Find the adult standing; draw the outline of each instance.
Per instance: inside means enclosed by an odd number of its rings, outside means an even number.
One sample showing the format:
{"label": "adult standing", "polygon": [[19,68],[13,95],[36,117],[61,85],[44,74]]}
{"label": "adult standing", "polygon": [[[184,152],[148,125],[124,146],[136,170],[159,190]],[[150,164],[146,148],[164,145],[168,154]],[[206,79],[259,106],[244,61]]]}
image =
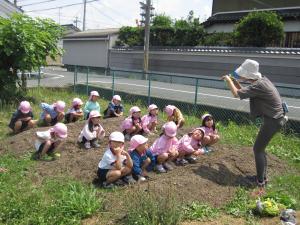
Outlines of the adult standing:
{"label": "adult standing", "polygon": [[[233,74],[234,78],[228,75],[222,77],[227,83],[233,95],[238,98],[243,99],[250,98],[250,114],[255,118],[260,117],[263,121],[257,136],[253,147],[255,159],[257,175],[256,180],[258,186],[264,188],[267,181],[267,162],[265,149],[275,133],[281,129],[287,121],[287,117],[285,113],[280,95],[276,88],[268,78],[262,75],[259,71],[259,63],[250,59],[248,59],[243,62],[241,66],[236,69]],[[250,83],[250,85],[243,87],[240,85],[239,80]]]}

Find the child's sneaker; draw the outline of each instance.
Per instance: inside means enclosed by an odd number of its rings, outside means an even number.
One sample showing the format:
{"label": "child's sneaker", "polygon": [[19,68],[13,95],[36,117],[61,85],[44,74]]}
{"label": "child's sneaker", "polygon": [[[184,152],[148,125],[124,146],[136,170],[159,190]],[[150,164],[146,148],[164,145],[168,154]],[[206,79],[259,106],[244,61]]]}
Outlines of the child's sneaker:
{"label": "child's sneaker", "polygon": [[91,145],[95,148],[99,148],[100,146],[100,145],[97,140],[95,140],[91,142]]}
{"label": "child's sneaker", "polygon": [[188,162],[188,161],[184,159],[177,159],[176,161],[176,165],[179,166],[183,166],[189,163]]}
{"label": "child's sneaker", "polygon": [[191,164],[195,164],[197,162],[197,158],[192,156],[189,156],[185,158],[186,161]]}
{"label": "child's sneaker", "polygon": [[165,162],[163,165],[164,168],[169,171],[173,170],[173,167],[170,162]]}
{"label": "child's sneaker", "polygon": [[102,185],[103,188],[107,189],[111,189],[115,187],[116,186],[112,183],[103,182]]}
{"label": "child's sneaker", "polygon": [[91,149],[91,145],[89,141],[85,142],[84,147],[85,145],[85,149]]}
{"label": "child's sneaker", "polygon": [[130,184],[134,184],[136,182],[131,175],[126,175],[128,176],[125,176],[121,178],[125,183]]}
{"label": "child's sneaker", "polygon": [[138,177],[137,181],[139,182],[143,182],[147,180],[144,176],[138,175]]}
{"label": "child's sneaker", "polygon": [[160,165],[156,165],[156,168],[157,172],[162,173],[166,173],[167,172],[163,166],[164,165],[158,164]]}
{"label": "child's sneaker", "polygon": [[209,148],[211,147],[205,146],[204,145],[203,149],[205,153],[203,154],[209,154],[212,150]]}
{"label": "child's sneaker", "polygon": [[124,136],[126,141],[130,141],[131,137],[130,134],[127,134]]}

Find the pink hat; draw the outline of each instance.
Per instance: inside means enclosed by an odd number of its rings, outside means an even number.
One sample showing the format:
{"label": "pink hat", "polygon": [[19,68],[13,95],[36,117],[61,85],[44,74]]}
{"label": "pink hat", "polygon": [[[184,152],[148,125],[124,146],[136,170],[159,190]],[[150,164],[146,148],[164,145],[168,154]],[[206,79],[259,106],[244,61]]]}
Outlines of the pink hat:
{"label": "pink hat", "polygon": [[205,114],[201,117],[202,121],[207,117],[212,117],[212,115],[207,113],[208,114]]}
{"label": "pink hat", "polygon": [[148,138],[143,137],[145,136],[139,135],[135,135],[131,138],[130,142],[130,146],[128,150],[131,151],[132,151],[138,147],[139,145],[144,144],[148,141]]}
{"label": "pink hat", "polygon": [[60,100],[56,102],[52,105],[58,110],[56,111],[63,112],[64,112],[65,106],[65,102],[64,101],[60,101]]}
{"label": "pink hat", "polygon": [[109,137],[110,142],[111,141],[122,142],[124,143],[125,139],[123,133],[116,131],[114,132],[112,132]]}
{"label": "pink hat", "polygon": [[173,114],[173,112],[176,107],[173,105],[167,105],[165,108],[165,112],[166,112],[168,116],[172,116]]}
{"label": "pink hat", "polygon": [[81,99],[79,98],[74,98],[72,102],[72,105],[73,107],[78,105],[82,105],[83,103]]}
{"label": "pink hat", "polygon": [[67,126],[65,124],[61,123],[57,123],[53,128],[50,128],[50,132],[55,132],[59,137],[64,139],[65,138],[67,137]]}
{"label": "pink hat", "polygon": [[141,112],[140,108],[138,106],[134,106],[132,107],[131,107],[129,111],[130,113],[131,116],[132,114],[137,112]]}
{"label": "pink hat", "polygon": [[25,114],[29,113],[29,112],[31,109],[30,103],[27,101],[22,101],[20,104],[18,109],[23,113]]}
{"label": "pink hat", "polygon": [[99,91],[91,91],[90,93],[89,100],[91,100],[93,96],[98,96],[99,97],[100,96],[98,92]]}
{"label": "pink hat", "polygon": [[92,110],[89,114],[89,119],[88,117],[89,121],[92,117],[93,118],[101,117],[101,115],[98,111],[94,110]]}
{"label": "pink hat", "polygon": [[162,128],[163,128],[166,135],[170,137],[175,137],[177,133],[177,127],[175,123],[171,121],[172,122],[168,122],[164,124]]}
{"label": "pink hat", "polygon": [[152,104],[148,106],[148,110],[149,112],[154,109],[158,109],[158,107],[154,104]]}
{"label": "pink hat", "polygon": [[189,134],[191,134],[195,132],[196,130],[200,130],[204,136],[205,132],[205,129],[203,127],[199,127],[197,128],[196,128],[189,132]]}
{"label": "pink hat", "polygon": [[121,101],[121,97],[118,95],[114,95],[112,99],[113,100]]}

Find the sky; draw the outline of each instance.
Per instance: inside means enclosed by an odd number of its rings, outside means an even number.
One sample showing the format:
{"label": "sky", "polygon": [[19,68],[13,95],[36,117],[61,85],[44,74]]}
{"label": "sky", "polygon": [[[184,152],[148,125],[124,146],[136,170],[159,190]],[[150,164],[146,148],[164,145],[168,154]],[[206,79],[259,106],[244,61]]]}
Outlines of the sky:
{"label": "sky", "polygon": [[[123,26],[136,26],[136,19],[141,20],[140,12],[141,13],[139,2],[144,0],[95,0],[87,4],[86,29],[92,29],[115,28]],[[22,7],[25,13],[33,17],[51,18],[58,23],[63,24],[75,24],[76,16],[78,21],[77,26],[82,30],[83,8],[83,0],[18,0],[17,4]],[[160,14],[164,13],[174,19],[186,18],[190,10],[193,10],[195,16],[200,18],[201,21],[205,21],[211,14],[212,0],[152,0],[152,3],[155,9],[154,14]],[[80,4],[68,7],[62,7],[71,4],[76,4]],[[50,9],[56,7],[60,7],[62,8]]]}

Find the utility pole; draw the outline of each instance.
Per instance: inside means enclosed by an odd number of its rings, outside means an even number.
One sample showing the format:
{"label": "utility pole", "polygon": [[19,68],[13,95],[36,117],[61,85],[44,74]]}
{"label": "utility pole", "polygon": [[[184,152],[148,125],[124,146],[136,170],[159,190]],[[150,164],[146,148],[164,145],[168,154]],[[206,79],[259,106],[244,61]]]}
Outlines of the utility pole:
{"label": "utility pole", "polygon": [[145,31],[144,40],[144,63],[143,70],[145,77],[146,80],[149,66],[149,50],[150,32],[150,24],[151,10],[153,10],[154,9],[151,4],[151,0],[146,0],[146,4],[142,2],[140,2],[141,6],[141,8],[143,11],[143,13],[141,13],[142,17],[144,17],[143,21],[142,19],[142,23],[144,22]]}
{"label": "utility pole", "polygon": [[74,21],[72,22],[74,22],[76,27],[78,28],[78,24],[79,20],[77,16],[76,16]]}
{"label": "utility pole", "polygon": [[87,4],[86,0],[84,0],[84,8],[83,21],[83,31],[85,31],[86,21],[86,2]]}

